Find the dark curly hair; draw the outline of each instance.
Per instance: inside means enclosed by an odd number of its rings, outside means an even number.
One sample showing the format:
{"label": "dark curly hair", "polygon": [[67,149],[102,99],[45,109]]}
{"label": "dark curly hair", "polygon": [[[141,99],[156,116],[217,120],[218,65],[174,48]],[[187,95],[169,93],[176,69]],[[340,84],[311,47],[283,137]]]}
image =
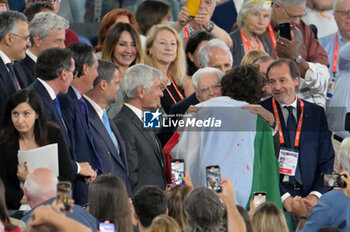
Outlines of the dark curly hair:
{"label": "dark curly hair", "polygon": [[222,90],[222,96],[228,96],[236,100],[243,101],[253,104],[260,102],[263,92],[262,88],[266,85],[266,81],[264,77],[258,70],[257,65],[241,65],[233,68],[224,75],[221,82]]}

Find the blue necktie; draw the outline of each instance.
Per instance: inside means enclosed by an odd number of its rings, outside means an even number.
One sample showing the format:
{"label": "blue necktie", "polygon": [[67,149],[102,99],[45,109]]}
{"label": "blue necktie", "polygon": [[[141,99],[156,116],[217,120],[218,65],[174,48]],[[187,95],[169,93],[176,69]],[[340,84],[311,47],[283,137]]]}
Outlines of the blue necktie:
{"label": "blue necktie", "polygon": [[12,63],[7,63],[6,65],[9,70],[9,75],[10,73],[11,80],[14,86],[15,90],[19,90],[19,87],[18,86],[16,77],[14,69],[14,64]]}
{"label": "blue necktie", "polygon": [[104,125],[107,130],[107,131],[109,134],[109,135],[113,142],[119,154],[119,146],[115,136],[111,129],[109,121],[109,119],[105,110],[103,110],[102,120]]}
{"label": "blue necktie", "polygon": [[54,101],[58,112],[62,119],[62,113],[59,101],[58,101],[57,97],[52,101]]}
{"label": "blue necktie", "polygon": [[79,101],[81,105],[81,109],[85,118],[87,124],[89,127],[88,112],[87,105],[84,99],[83,98],[82,96],[79,100]]}
{"label": "blue necktie", "polygon": [[[285,109],[286,107],[288,111],[287,126],[288,131],[289,135],[290,143],[290,148],[294,148],[294,146],[296,130],[297,125],[296,120],[293,114],[293,109],[295,109],[291,106],[285,106]],[[295,175],[294,177],[290,177],[290,183],[294,185],[295,183],[296,182],[301,185],[302,185],[302,181],[301,174],[299,166],[300,160],[300,154],[299,152],[298,162],[297,169],[296,167]]]}

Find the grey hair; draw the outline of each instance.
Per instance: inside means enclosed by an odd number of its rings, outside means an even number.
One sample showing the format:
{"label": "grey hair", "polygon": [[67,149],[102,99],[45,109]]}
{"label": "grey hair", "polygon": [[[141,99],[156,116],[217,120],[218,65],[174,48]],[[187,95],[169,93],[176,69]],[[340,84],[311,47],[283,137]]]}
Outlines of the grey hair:
{"label": "grey hair", "polygon": [[98,62],[99,64],[97,69],[98,73],[98,75],[95,80],[94,79],[93,86],[95,87],[101,82],[99,81],[106,80],[109,84],[114,76],[115,70],[119,70],[118,66],[115,64],[111,62],[101,59],[99,59]]}
{"label": "grey hair", "polygon": [[244,25],[244,20],[248,13],[252,10],[263,11],[267,11],[269,14],[269,19],[271,19],[271,7],[263,0],[255,1],[257,0],[246,0],[242,5],[237,17],[237,23],[240,28],[242,28]]}
{"label": "grey hair", "polygon": [[338,4],[343,2],[347,0],[335,0],[333,4],[333,11],[336,11],[336,7]]}
{"label": "grey hair", "polygon": [[[25,0],[26,4],[29,2],[35,3],[38,2],[50,2],[48,1],[42,0],[38,1],[34,0]],[[54,2],[58,2],[60,5],[61,0],[54,0]]]}
{"label": "grey hair", "polygon": [[202,75],[209,74],[215,74],[216,76],[219,80],[220,83],[223,76],[223,75],[222,71],[216,68],[210,67],[204,67],[206,68],[202,68],[198,69],[193,75],[192,78],[192,83],[197,95],[199,93],[198,89],[198,85],[199,79],[200,79]]}
{"label": "grey hair", "polygon": [[27,20],[26,16],[22,13],[15,11],[10,10],[10,11],[1,12],[0,15],[0,41],[2,41],[6,35],[12,32],[16,26],[19,20],[20,21],[27,22]]}
{"label": "grey hair", "polygon": [[[57,191],[56,188],[58,181],[57,177],[49,169],[43,168],[38,168],[30,172],[26,178],[24,185],[24,187],[30,199],[34,201],[43,200],[47,200],[51,198],[55,195]],[[44,177],[45,179],[42,178]]]}
{"label": "grey hair", "polygon": [[229,56],[231,64],[232,64],[233,60],[232,54],[229,47],[226,44],[226,43],[219,39],[212,39],[206,44],[201,47],[198,53],[198,58],[199,64],[203,67],[208,67],[209,61],[209,57],[210,49],[215,47],[220,49],[226,52]]}
{"label": "grey hair", "polygon": [[29,28],[29,30],[31,38],[36,35],[40,35],[40,38],[43,39],[47,37],[52,31],[57,30],[64,30],[68,29],[69,25],[69,21],[62,17],[50,12],[42,12],[37,14],[36,14],[30,23]]}
{"label": "grey hair", "polygon": [[338,153],[337,159],[338,163],[342,165],[342,170],[347,172],[350,173],[350,138],[348,137],[343,140],[340,146],[339,155]]}
{"label": "grey hair", "polygon": [[274,3],[278,3],[285,7],[292,6],[299,8],[301,8],[305,9],[306,5],[306,0],[275,0]]}
{"label": "grey hair", "polygon": [[123,83],[122,84],[121,89],[125,102],[132,100],[137,98],[137,89],[140,85],[149,93],[151,86],[155,83],[153,82],[157,79],[163,80],[163,73],[157,69],[154,68],[147,65],[141,64],[137,64],[127,69],[123,79]]}

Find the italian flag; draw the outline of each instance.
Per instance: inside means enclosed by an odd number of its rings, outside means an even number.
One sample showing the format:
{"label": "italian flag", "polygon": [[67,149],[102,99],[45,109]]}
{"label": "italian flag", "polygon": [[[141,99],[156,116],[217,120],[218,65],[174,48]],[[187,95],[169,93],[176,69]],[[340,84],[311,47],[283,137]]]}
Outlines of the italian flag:
{"label": "italian flag", "polygon": [[[262,191],[267,193],[267,200],[276,203],[282,210],[282,206],[279,188],[279,172],[277,159],[275,155],[271,128],[261,117],[241,108],[248,103],[222,96],[214,98],[196,105],[202,109],[184,120],[188,120],[192,123],[178,128],[178,132],[163,149],[175,159],[184,159],[186,169],[189,173],[194,187],[201,186],[206,186],[205,167],[211,165],[219,165],[221,170],[221,177],[230,179],[234,187],[234,191],[236,204],[246,207],[249,207],[249,200],[253,197],[253,193]],[[178,138],[178,142],[173,142]],[[209,125],[207,128],[203,125]]]}

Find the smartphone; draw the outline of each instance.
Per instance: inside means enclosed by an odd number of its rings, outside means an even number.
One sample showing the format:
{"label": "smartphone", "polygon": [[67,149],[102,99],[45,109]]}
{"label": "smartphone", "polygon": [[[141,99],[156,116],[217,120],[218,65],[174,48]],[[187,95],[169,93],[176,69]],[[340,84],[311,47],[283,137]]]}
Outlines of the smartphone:
{"label": "smartphone", "polygon": [[182,159],[172,159],[171,162],[171,184],[177,185],[184,184],[184,181],[180,178],[184,177],[184,173],[185,167],[184,160]]}
{"label": "smartphone", "polygon": [[102,232],[115,232],[115,225],[109,221],[103,221],[105,222],[100,222],[99,225],[99,231]]}
{"label": "smartphone", "polygon": [[71,183],[69,182],[65,182],[61,181],[63,182],[58,182],[57,187],[57,201],[61,201],[64,205],[65,211],[69,211],[71,207]]}
{"label": "smartphone", "polygon": [[189,16],[193,16],[193,17],[197,14],[199,9],[200,3],[201,0],[187,0],[186,7],[188,8],[189,12]]}
{"label": "smartphone", "polygon": [[256,207],[266,201],[266,192],[254,192],[253,194],[253,198],[255,207]]}
{"label": "smartphone", "polygon": [[286,23],[280,23],[279,26],[279,32],[280,36],[289,40],[291,40],[291,36],[290,23],[288,22],[284,22]]}
{"label": "smartphone", "polygon": [[334,173],[330,174],[322,174],[322,180],[323,186],[330,187],[336,187],[345,188],[346,186],[346,184],[341,178],[342,175]]}
{"label": "smartphone", "polygon": [[220,186],[221,176],[220,167],[221,166],[217,165],[206,166],[206,173],[207,187],[217,192],[221,192],[221,184]]}

